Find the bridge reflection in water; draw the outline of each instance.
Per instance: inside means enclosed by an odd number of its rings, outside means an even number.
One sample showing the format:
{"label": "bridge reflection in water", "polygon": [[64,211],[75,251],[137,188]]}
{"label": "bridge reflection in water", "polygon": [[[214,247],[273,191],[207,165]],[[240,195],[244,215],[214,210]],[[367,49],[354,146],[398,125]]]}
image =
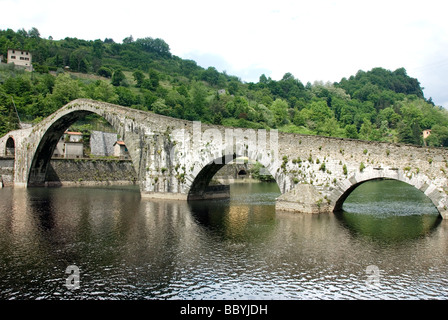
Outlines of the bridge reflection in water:
{"label": "bridge reflection in water", "polygon": [[[360,299],[381,298],[401,299],[430,298],[448,299],[446,276],[448,270],[447,246],[448,234],[446,224],[439,219],[431,226],[432,212],[422,206],[421,217],[413,210],[406,213],[401,202],[399,212],[388,219],[386,212],[345,212],[340,216],[330,213],[317,215],[275,211],[274,201],[280,192],[275,184],[260,183],[232,185],[233,195],[232,199],[189,203],[181,201],[150,200],[141,198],[138,189],[126,188],[54,188],[21,189],[5,188],[0,190],[0,260],[2,264],[0,271],[0,298],[5,299],[235,299]],[[67,265],[78,265],[81,273],[81,288],[72,292],[64,287]],[[381,272],[380,287],[372,289],[366,288],[366,268],[370,265],[377,265]],[[386,196],[378,193],[370,199],[374,207],[386,207],[390,204]],[[348,198],[345,210],[356,208],[357,202]],[[388,189],[376,182],[371,192]],[[366,209],[368,201],[366,196],[359,204]],[[412,208],[421,201],[409,198]]]}

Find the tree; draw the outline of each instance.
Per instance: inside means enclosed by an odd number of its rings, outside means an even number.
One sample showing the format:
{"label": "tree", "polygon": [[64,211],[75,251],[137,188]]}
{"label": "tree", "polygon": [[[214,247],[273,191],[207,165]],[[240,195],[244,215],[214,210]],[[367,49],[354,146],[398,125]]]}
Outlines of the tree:
{"label": "tree", "polygon": [[123,44],[130,44],[134,42],[133,36],[131,34],[130,36],[123,39]]}
{"label": "tree", "polygon": [[37,28],[34,27],[32,28],[28,31],[28,35],[30,38],[39,39],[40,39],[40,33]]}
{"label": "tree", "polygon": [[150,86],[152,90],[156,90],[159,86],[160,77],[158,72],[152,69],[150,70],[149,71],[149,80]]}
{"label": "tree", "polygon": [[47,116],[63,106],[69,102],[78,98],[82,98],[84,94],[81,89],[77,80],[72,79],[68,74],[61,74],[56,78],[53,90],[53,92],[46,97],[45,102],[45,109],[43,115]]}
{"label": "tree", "polygon": [[270,108],[274,116],[275,120],[275,124],[277,127],[285,124],[289,123],[288,114],[288,103],[284,100],[280,99],[276,99],[272,104]]}
{"label": "tree", "polygon": [[70,68],[73,70],[80,72],[87,73],[88,71],[88,66],[89,64],[86,58],[88,56],[89,52],[87,48],[85,47],[81,47],[73,51],[70,55]]}
{"label": "tree", "polygon": [[163,99],[157,99],[152,105],[152,111],[156,112],[155,113],[164,115],[169,116],[170,114],[170,108],[165,104],[165,100]]}
{"label": "tree", "polygon": [[104,67],[100,67],[97,72],[98,75],[108,78],[111,78],[113,73],[113,71],[109,68],[102,66]]}
{"label": "tree", "polygon": [[133,74],[134,79],[136,82],[136,87],[140,88],[142,85],[143,81],[145,77],[142,71],[140,70],[136,70]]}
{"label": "tree", "polygon": [[213,123],[219,125],[223,124],[222,123],[223,118],[221,113],[219,112],[215,113],[215,114],[213,118]]}
{"label": "tree", "polygon": [[319,135],[330,136],[338,136],[340,133],[340,128],[338,123],[336,119],[334,118],[327,118],[317,127],[317,131]]}
{"label": "tree", "polygon": [[212,85],[215,86],[218,84],[219,80],[219,72],[214,67],[210,67],[203,71],[202,76],[202,80],[206,81]]}
{"label": "tree", "polygon": [[102,59],[103,58],[104,50],[104,46],[102,41],[97,39],[93,42],[92,51],[93,56],[98,59]]}
{"label": "tree", "polygon": [[148,37],[141,39],[136,39],[135,44],[141,47],[144,51],[152,53],[155,53],[161,56],[165,56],[169,57],[171,55],[169,45],[163,40],[159,38],[154,39],[150,37]]}
{"label": "tree", "polygon": [[236,81],[231,81],[228,86],[228,90],[229,94],[234,95],[236,95],[238,92],[238,82]]}
{"label": "tree", "polygon": [[259,78],[259,83],[266,84],[268,83],[268,79],[265,74],[262,74]]}
{"label": "tree", "polygon": [[352,124],[345,126],[345,136],[348,138],[354,139],[358,139],[358,134],[356,126]]}
{"label": "tree", "polygon": [[108,102],[114,102],[117,100],[118,96],[115,92],[114,87],[110,84],[104,81],[98,81],[97,85],[94,90],[94,99],[103,101]]}
{"label": "tree", "polygon": [[426,138],[426,144],[429,146],[442,147],[448,147],[448,128],[444,126],[439,125],[435,125],[431,128],[431,132],[430,136]]}
{"label": "tree", "polygon": [[131,107],[131,106],[140,104],[141,100],[140,101],[140,96],[133,93],[129,88],[120,86],[116,88],[115,87],[115,91],[118,96],[117,99],[117,104],[124,106],[126,106]]}
{"label": "tree", "polygon": [[191,101],[192,105],[192,108],[197,115],[201,116],[205,114],[206,112],[206,102],[207,92],[204,86],[198,82],[196,82],[193,86],[191,95],[192,99]]}
{"label": "tree", "polygon": [[0,137],[10,131],[15,130],[19,128],[19,119],[18,119],[12,104],[8,106],[0,104]]}
{"label": "tree", "polygon": [[122,70],[120,68],[113,73],[111,84],[115,86],[120,86],[123,80],[127,79],[126,78]]}

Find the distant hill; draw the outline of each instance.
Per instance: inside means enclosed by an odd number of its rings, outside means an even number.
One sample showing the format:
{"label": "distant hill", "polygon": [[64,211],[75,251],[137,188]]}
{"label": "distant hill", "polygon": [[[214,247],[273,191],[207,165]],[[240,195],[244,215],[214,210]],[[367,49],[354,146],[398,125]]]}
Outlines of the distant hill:
{"label": "distant hill", "polygon": [[[404,68],[391,71],[380,67],[367,71],[363,71],[334,83],[317,82],[304,84],[289,72],[277,81],[260,74],[258,83],[245,83],[237,77],[217,71],[215,67],[201,68],[195,61],[183,59],[171,54],[169,45],[162,39],[148,37],[141,39],[125,38],[119,44],[112,39],[89,41],[73,38],[66,38],[62,40],[42,39],[36,27],[29,30],[0,30],[0,55],[6,58],[9,47],[32,52],[35,72],[29,73],[11,65],[1,64],[0,69],[0,136],[18,126],[17,110],[21,121],[38,122],[71,100],[82,97],[105,101],[174,117],[211,123],[250,128],[276,128],[280,131],[382,141],[422,144],[433,146],[448,146],[448,113],[425,98],[418,80],[408,76]],[[431,134],[424,142],[422,136],[423,129],[431,129]]]}

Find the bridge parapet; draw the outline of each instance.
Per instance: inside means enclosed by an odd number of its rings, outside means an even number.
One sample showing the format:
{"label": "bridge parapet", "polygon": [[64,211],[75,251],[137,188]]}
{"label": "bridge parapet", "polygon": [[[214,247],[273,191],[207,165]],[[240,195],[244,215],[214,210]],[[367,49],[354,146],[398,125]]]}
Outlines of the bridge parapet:
{"label": "bridge parapet", "polygon": [[277,208],[294,211],[325,212],[340,209],[343,201],[353,189],[361,183],[373,179],[388,178],[403,181],[418,188],[430,198],[443,216],[447,218],[448,151],[444,149],[316,136],[293,134],[262,130],[244,129],[202,124],[168,117],[102,102],[80,99],[69,103],[34,127],[28,129],[13,131],[0,139],[0,156],[6,154],[6,140],[12,136],[15,144],[14,186],[45,185],[48,164],[59,137],[72,123],[90,113],[98,114],[109,122],[124,141],[129,151],[143,197],[179,199],[200,198],[209,193],[206,189],[213,175],[223,166],[237,157],[243,156],[260,162],[276,180],[282,194],[277,201]]}

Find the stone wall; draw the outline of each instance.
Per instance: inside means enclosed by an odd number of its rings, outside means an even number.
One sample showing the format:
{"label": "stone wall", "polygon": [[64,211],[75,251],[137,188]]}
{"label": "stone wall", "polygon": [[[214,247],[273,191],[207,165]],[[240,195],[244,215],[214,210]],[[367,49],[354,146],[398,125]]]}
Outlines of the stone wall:
{"label": "stone wall", "polygon": [[116,184],[136,184],[136,174],[131,161],[125,160],[104,160],[82,159],[74,159],[70,160],[66,159],[52,159],[50,162],[50,167],[47,173],[47,182],[49,186],[68,185],[76,184],[91,185]]}
{"label": "stone wall", "polygon": [[117,133],[109,133],[98,131],[92,131],[90,138],[90,146],[92,155],[103,156],[110,156],[114,155],[114,144],[117,140]]}
{"label": "stone wall", "polygon": [[12,158],[0,158],[0,188],[4,186],[12,186],[13,184],[14,164],[14,159]]}

